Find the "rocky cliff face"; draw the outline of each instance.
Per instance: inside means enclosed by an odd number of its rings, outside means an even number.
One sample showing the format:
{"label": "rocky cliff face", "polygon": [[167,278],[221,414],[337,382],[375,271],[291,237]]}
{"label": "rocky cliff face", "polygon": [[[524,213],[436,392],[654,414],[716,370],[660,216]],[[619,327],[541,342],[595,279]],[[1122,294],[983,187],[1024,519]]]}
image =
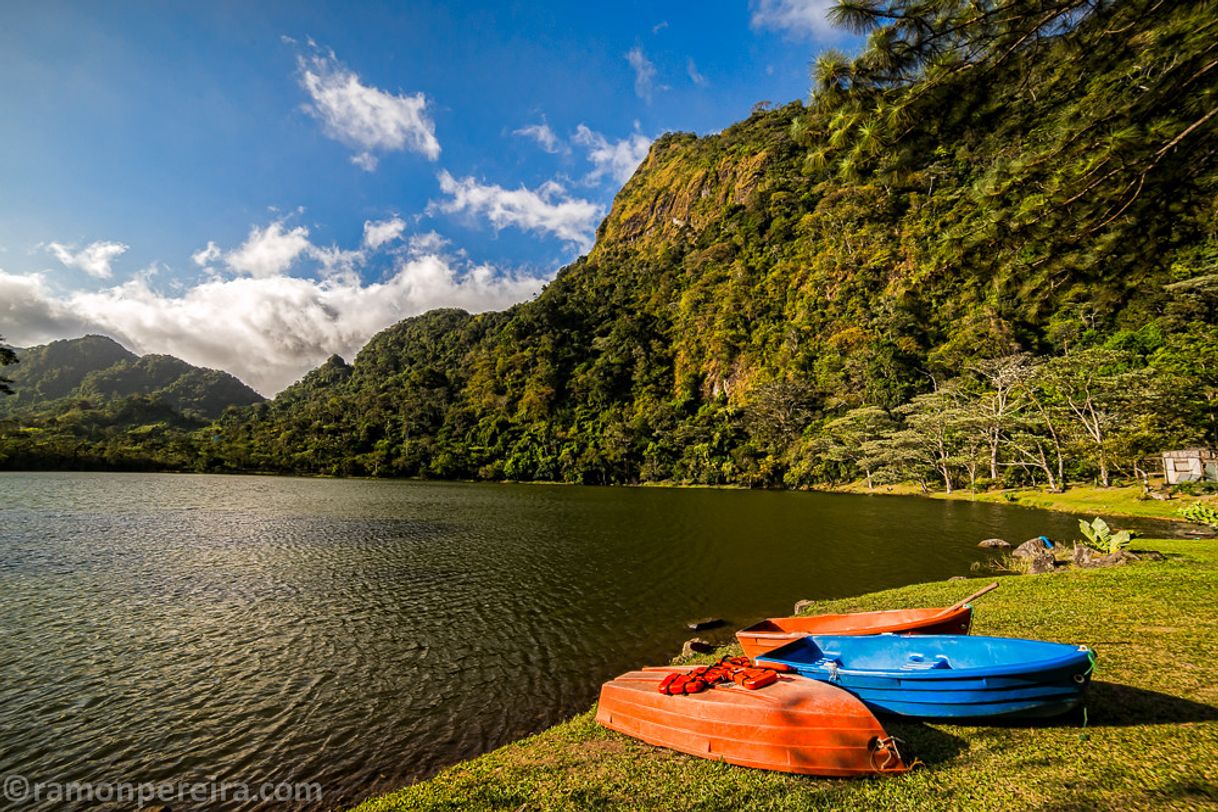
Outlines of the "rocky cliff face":
{"label": "rocky cliff face", "polygon": [[[766,124],[781,126],[785,116],[765,115],[733,127],[724,134],[702,138],[686,133],[666,134],[654,144],[647,158],[617,197],[610,213],[598,230],[598,242],[590,257],[595,259],[609,247],[651,242],[666,246],[694,240],[732,207],[746,206],[753,200],[760,187],[770,179],[770,163],[791,158],[791,142],[781,143],[781,133],[772,133],[780,141],[772,147],[753,151],[740,137],[748,132],[751,142],[754,128]],[[802,108],[797,102],[788,109],[793,115]]]}

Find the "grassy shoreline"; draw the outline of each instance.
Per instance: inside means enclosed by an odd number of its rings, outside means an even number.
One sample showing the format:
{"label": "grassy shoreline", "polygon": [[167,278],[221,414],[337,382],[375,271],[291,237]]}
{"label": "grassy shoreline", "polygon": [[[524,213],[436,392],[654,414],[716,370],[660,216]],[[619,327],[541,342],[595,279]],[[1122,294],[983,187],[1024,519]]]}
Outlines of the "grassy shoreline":
{"label": "grassy shoreline", "polygon": [[[1022,808],[1218,808],[1218,687],[1210,671],[1218,659],[1218,617],[1211,602],[1218,591],[1218,542],[1210,539],[1140,540],[1135,546],[1162,550],[1169,560],[1101,570],[1075,570],[1003,579],[1001,588],[978,603],[974,633],[1031,637],[1092,645],[1100,657],[1085,724],[1076,716],[1048,726],[978,726],[885,722],[890,732],[906,741],[925,765],[905,776],[847,781],[811,779],[734,767],[655,748],[596,726],[592,710],[538,734],[447,769],[431,779],[365,802],[359,812],[414,809],[617,809]],[[822,603],[817,611],[851,611],[948,604],[959,598],[963,585],[941,581]]]}
{"label": "grassy shoreline", "polygon": [[1189,521],[1178,515],[1178,510],[1198,502],[1218,508],[1218,495],[1194,496],[1178,494],[1169,499],[1143,498],[1141,487],[1134,485],[1103,488],[1089,485],[1075,485],[1063,492],[1055,493],[1039,488],[1028,488],[974,492],[967,490],[957,490],[950,494],[938,491],[926,493],[913,484],[879,486],[869,491],[861,482],[838,487],[817,489],[825,492],[888,496],[916,496],[933,499],[984,502],[1094,516],[1148,518],[1180,522]]}

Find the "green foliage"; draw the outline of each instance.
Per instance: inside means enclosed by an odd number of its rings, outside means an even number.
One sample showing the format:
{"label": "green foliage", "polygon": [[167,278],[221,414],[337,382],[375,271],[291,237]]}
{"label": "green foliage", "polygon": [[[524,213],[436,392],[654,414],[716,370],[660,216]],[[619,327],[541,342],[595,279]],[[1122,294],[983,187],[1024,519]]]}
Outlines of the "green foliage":
{"label": "green foliage", "polygon": [[1212,528],[1218,529],[1218,510],[1199,502],[1178,510],[1179,515],[1193,522],[1206,525]]}
{"label": "green foliage", "polygon": [[3,404],[0,409],[16,410],[28,404],[54,400],[70,396],[82,383],[89,373],[126,361],[134,360],[136,356],[111,339],[95,335],[88,335],[78,339],[56,341],[37,347],[16,351],[16,356],[20,363],[12,375],[15,397]]}
{"label": "green foliage", "polygon": [[192,467],[310,474],[552,480],[594,484],[649,482],[804,487],[850,480],[921,482],[926,489],[1041,484],[1057,491],[1080,479],[1147,478],[1143,458],[1176,443],[1218,443],[1218,249],[1218,71],[1212,68],[1218,22],[1211,2],[968,2],[964,0],[851,0],[838,15],[872,37],[859,58],[824,55],[811,101],[762,110],[712,136],[665,134],[619,194],[590,254],[562,269],[539,296],[500,314],[441,310],[406,320],[376,335],[350,365],[335,357],[272,400],[222,412],[193,406],[213,423],[180,429],[174,446],[115,439],[108,399],[155,393],[186,416],[189,393],[129,386],[132,377],[160,375],[165,364],[114,357],[103,376],[79,363],[37,385],[89,401],[89,408],[56,407],[0,436],[23,459],[116,459],[174,467],[184,447]]}
{"label": "green foliage", "polygon": [[248,406],[260,402],[262,397],[228,373],[195,367],[171,356],[155,355],[137,357],[110,339],[95,335],[17,351],[20,364],[12,381],[14,396],[0,403],[0,468],[150,469],[197,470],[202,462],[193,433],[231,408]]}
{"label": "green foliage", "polygon": [[1079,520],[1079,527],[1087,545],[1100,552],[1107,554],[1114,553],[1128,546],[1132,537],[1131,532],[1126,530],[1114,532],[1102,518],[1097,517],[1090,523],[1084,520]]}
{"label": "green foliage", "polygon": [[[6,366],[19,362],[15,353],[11,348],[0,343],[0,368]],[[13,392],[11,387],[12,381],[6,377],[0,376],[0,394],[11,395]],[[4,340],[0,335],[0,342]]]}

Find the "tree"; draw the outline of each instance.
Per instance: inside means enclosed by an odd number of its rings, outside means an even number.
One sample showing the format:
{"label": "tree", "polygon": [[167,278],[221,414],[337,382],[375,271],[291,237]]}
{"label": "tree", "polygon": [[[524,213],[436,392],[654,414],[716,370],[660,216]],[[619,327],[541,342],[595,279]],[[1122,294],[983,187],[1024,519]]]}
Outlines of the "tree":
{"label": "tree", "polygon": [[899,152],[892,147],[916,128],[915,122],[960,93],[952,93],[953,83],[972,71],[975,86],[983,83],[976,73],[992,72],[1006,62],[1073,30],[1083,19],[1106,8],[1113,0],[1009,0],[999,3],[978,3],[973,0],[839,0],[829,11],[829,19],[835,24],[868,37],[866,49],[854,60],[839,51],[825,51],[813,65],[813,108],[824,115],[824,140],[810,155],[811,163],[819,169],[833,162],[842,177],[856,177],[867,164]]}
{"label": "tree", "polygon": [[976,414],[979,427],[983,431],[988,450],[988,462],[991,480],[997,480],[999,476],[999,452],[1005,436],[1024,405],[1020,395],[1025,391],[1023,385],[1035,373],[1035,367],[1027,353],[1019,353],[1000,358],[983,360],[973,364],[968,368],[985,383],[986,387],[972,407]]}
{"label": "tree", "polygon": [[1178,399],[1191,403],[1195,409],[1197,422],[1205,427],[1205,440],[1212,445],[1218,445],[1218,330],[1211,324],[1192,322],[1185,331],[1173,333],[1168,336],[1165,345],[1152,355],[1150,362],[1154,368],[1172,376]]}
{"label": "tree", "polygon": [[874,454],[874,443],[891,431],[895,424],[888,412],[876,406],[864,406],[850,410],[844,415],[826,423],[810,448],[830,461],[847,464],[863,473],[868,491],[874,487],[873,479],[877,464]]}
{"label": "tree", "polygon": [[1065,486],[1065,456],[1062,441],[1062,431],[1059,414],[1047,407],[1042,395],[1030,387],[1025,387],[1031,407],[1027,413],[1021,415],[1012,422],[1005,446],[1012,458],[1006,465],[1041,471],[1045,476],[1050,492],[1061,492]]}
{"label": "tree", "polygon": [[[11,365],[19,362],[14,350],[6,345],[0,344],[0,367]],[[6,377],[0,376],[0,394],[11,395],[13,391],[11,386],[12,380]],[[3,336],[0,336],[0,342],[3,342]]]}
{"label": "tree", "polygon": [[1089,453],[1096,465],[1101,486],[1111,485],[1111,472],[1117,442],[1123,433],[1142,423],[1141,418],[1160,406],[1152,370],[1136,367],[1130,353],[1102,348],[1092,348],[1052,359],[1043,366],[1037,377],[1040,385],[1048,397],[1047,409],[1057,409],[1073,429],[1074,436]]}
{"label": "tree", "polygon": [[812,388],[805,384],[786,381],[774,381],[757,386],[749,395],[743,410],[745,425],[752,437],[772,448],[786,448],[796,439],[807,425],[811,417]]}
{"label": "tree", "polygon": [[932,392],[917,396],[896,411],[904,417],[906,428],[891,435],[892,451],[904,452],[895,454],[896,459],[918,460],[937,474],[949,495],[954,489],[954,474],[961,460],[963,424],[968,415],[960,410],[957,390],[950,386],[943,386]]}

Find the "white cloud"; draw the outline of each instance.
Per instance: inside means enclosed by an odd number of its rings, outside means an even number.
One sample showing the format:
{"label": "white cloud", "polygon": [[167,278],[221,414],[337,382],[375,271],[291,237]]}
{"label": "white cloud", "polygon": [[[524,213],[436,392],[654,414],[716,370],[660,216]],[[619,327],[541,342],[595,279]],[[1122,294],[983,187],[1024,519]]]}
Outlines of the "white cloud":
{"label": "white cloud", "polygon": [[834,37],[839,35],[827,18],[827,13],[837,0],[754,0],[750,4],[752,11],[750,23],[754,29],[778,30],[800,38],[821,38]]}
{"label": "white cloud", "polygon": [[708,81],[698,70],[695,62],[693,58],[689,57],[687,61],[687,72],[692,82],[696,85],[701,87],[707,85]]}
{"label": "white cloud", "polygon": [[544,122],[531,125],[513,131],[514,135],[531,138],[538,143],[546,153],[557,154],[563,150],[560,140],[548,123]]}
{"label": "white cloud", "polygon": [[654,65],[646,56],[641,47],[635,46],[625,56],[635,74],[635,92],[638,97],[650,103],[655,89],[654,81],[656,74],[656,69]]}
{"label": "white cloud", "polygon": [[277,221],[264,228],[252,227],[247,240],[239,248],[226,254],[225,261],[229,268],[238,273],[260,278],[279,276],[289,269],[297,259],[313,247],[308,239],[309,231],[302,225],[286,231],[282,221]]}
{"label": "white cloud", "polygon": [[638,132],[615,142],[610,142],[604,135],[592,130],[584,124],[580,124],[571,140],[588,148],[588,160],[595,166],[587,177],[589,182],[598,183],[606,174],[620,184],[627,181],[647,155],[652,141]]}
{"label": "white cloud", "polygon": [[435,136],[434,121],[428,116],[426,99],[422,93],[394,94],[364,84],[358,75],[338,60],[332,51],[298,56],[299,82],[313,100],[306,109],[320,121],[327,135],[358,150],[351,161],[366,171],[374,171],[378,160],[374,152],[410,150],[436,161],[442,148]]}
{"label": "white cloud", "polygon": [[379,162],[378,158],[369,152],[362,152],[352,156],[350,159],[353,164],[367,172],[374,172],[378,166]]}
{"label": "white cloud", "polygon": [[374,250],[389,242],[399,239],[406,228],[406,222],[396,215],[389,219],[380,221],[364,221],[364,230],[363,245],[368,248]]}
{"label": "white cloud", "polygon": [[551,234],[586,251],[591,248],[596,224],[603,215],[603,207],[588,200],[568,196],[560,184],[550,180],[533,191],[523,187],[514,190],[480,183],[471,177],[457,179],[444,170],[438,175],[441,189],[449,199],[432,203],[429,208],[448,213],[465,213],[485,216],[497,230],[510,226],[525,230]]}
{"label": "white cloud", "polygon": [[364,264],[366,257],[364,251],[343,249],[335,245],[327,247],[319,246],[309,246],[308,255],[319,263],[321,272],[324,278],[356,278],[357,269]]}
{"label": "white cloud", "polygon": [[192,260],[198,267],[205,267],[220,257],[222,252],[217,244],[213,241],[208,241],[206,247],[192,254]]}
{"label": "white cloud", "polygon": [[92,276],[100,279],[109,278],[112,274],[111,265],[114,259],[126,252],[130,247],[122,243],[110,241],[95,241],[79,251],[74,251],[74,246],[53,242],[47,244],[47,250],[55,256],[64,266],[79,269]]}
{"label": "white cloud", "polygon": [[408,243],[408,252],[414,256],[440,253],[450,244],[449,240],[433,230],[423,233],[412,235]]}
{"label": "white cloud", "polygon": [[355,278],[308,279],[282,276],[211,279],[173,296],[158,292],[144,276],[97,292],[57,292],[42,275],[15,275],[0,271],[0,320],[5,326],[5,339],[20,347],[96,331],[110,335],[139,353],[170,353],[197,365],[226,369],[267,395],[275,393],[335,352],[349,359],[373,334],[403,318],[438,307],[461,307],[475,312],[506,307],[535,295],[547,280],[533,276],[499,272],[487,265],[469,265],[433,253],[400,260],[386,281],[366,284]]}

